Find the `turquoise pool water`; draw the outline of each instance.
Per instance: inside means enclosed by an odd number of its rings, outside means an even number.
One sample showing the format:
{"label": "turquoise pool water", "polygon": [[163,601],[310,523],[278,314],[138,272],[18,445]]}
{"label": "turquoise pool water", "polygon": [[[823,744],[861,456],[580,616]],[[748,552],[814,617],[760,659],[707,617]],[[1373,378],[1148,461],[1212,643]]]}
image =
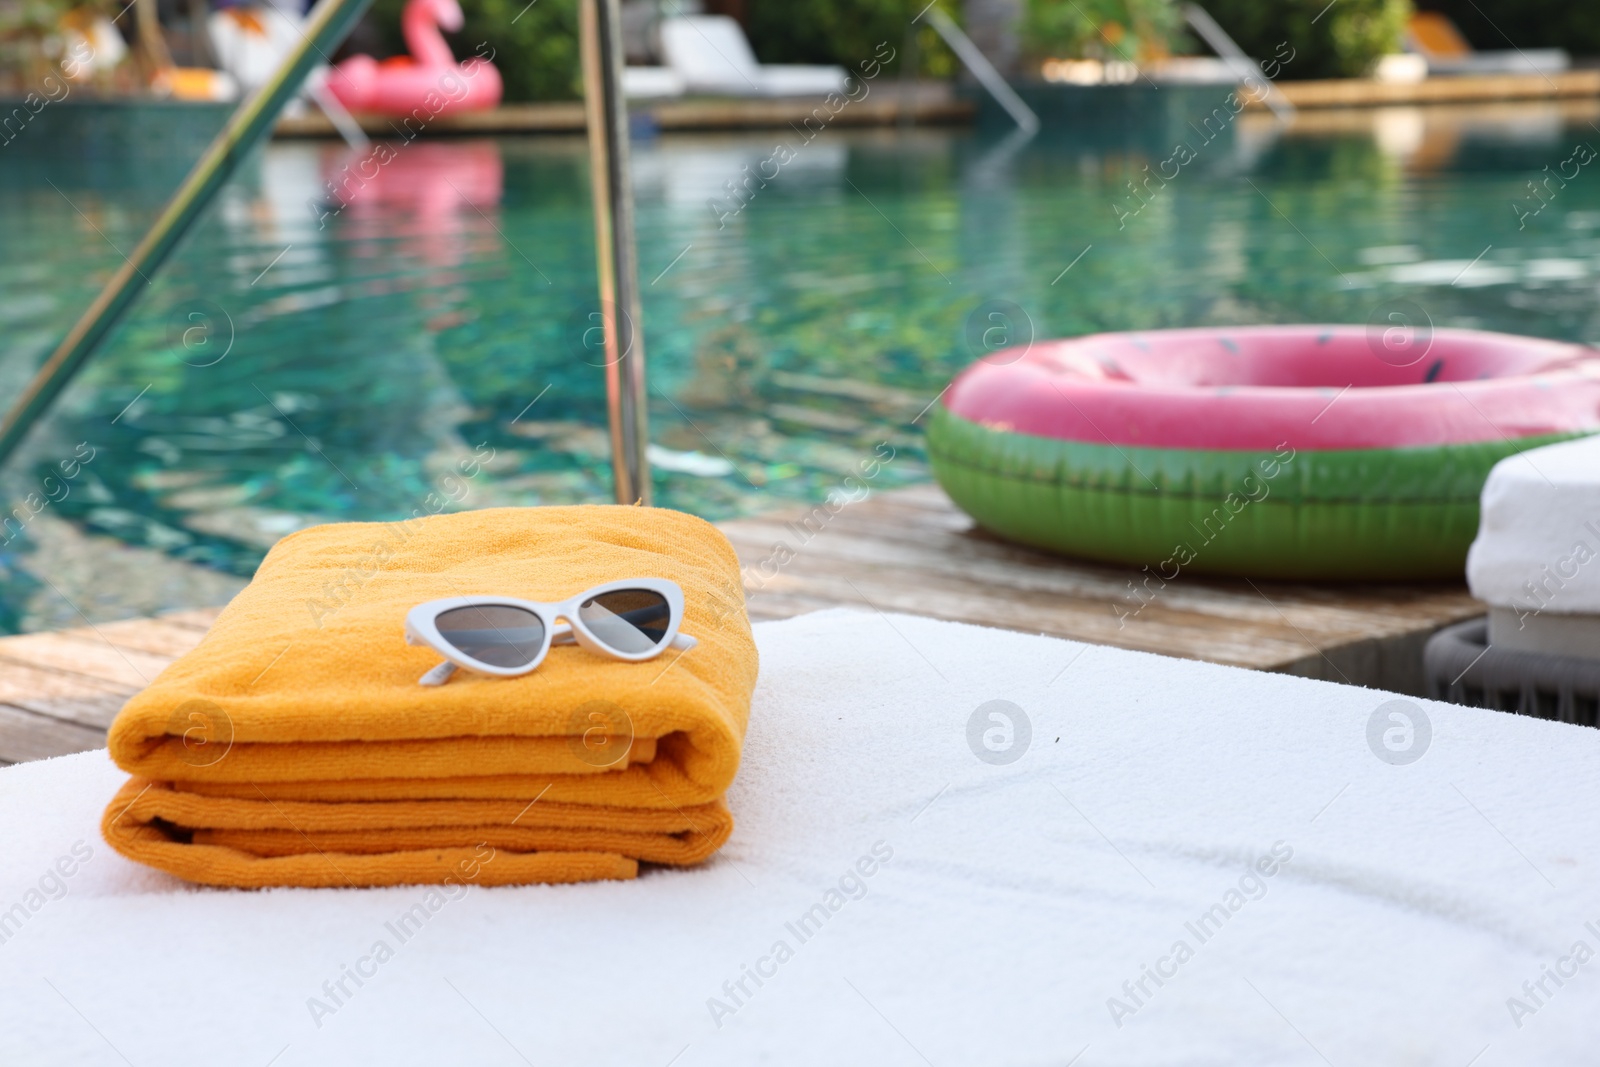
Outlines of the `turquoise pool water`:
{"label": "turquoise pool water", "polygon": [[[635,145],[657,502],[718,518],[826,496],[884,443],[895,451],[872,485],[886,488],[927,478],[916,420],[956,370],[1001,338],[1182,325],[1307,321],[1362,322],[1403,299],[1434,323],[1600,341],[1600,162],[1576,162],[1581,144],[1600,145],[1600,109],[1536,105],[1454,112],[1405,109],[1305,116],[1289,129],[1252,117],[1211,140],[1171,118],[1137,128],[1055,127],[1026,145],[972,130],[827,131],[808,144],[785,132],[665,136]],[[342,145],[278,141],[237,181],[0,482],[13,517],[0,557],[0,629],[62,625],[226,597],[276,537],[306,524],[341,519],[391,519],[433,509],[609,500],[603,376],[589,330],[595,287],[584,146],[579,138],[424,141],[405,146],[367,182]],[[0,382],[10,398],[137,240],[207,135],[215,117],[163,118],[159,136],[70,115],[0,148]],[[782,140],[795,156],[741,205],[725,186],[762,169]],[[335,214],[328,182],[359,191]],[[1186,140],[1193,158],[1173,163],[1175,141]]]}

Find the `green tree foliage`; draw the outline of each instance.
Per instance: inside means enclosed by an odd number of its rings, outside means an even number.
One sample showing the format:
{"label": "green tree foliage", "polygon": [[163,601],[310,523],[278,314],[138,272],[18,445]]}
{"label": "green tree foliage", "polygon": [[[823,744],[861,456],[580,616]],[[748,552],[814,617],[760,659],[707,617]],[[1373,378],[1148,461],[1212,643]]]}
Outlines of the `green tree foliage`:
{"label": "green tree foliage", "polygon": [[79,8],[85,20],[95,14],[116,15],[121,5],[111,5],[108,0],[0,0],[0,86],[11,92],[19,92],[22,85],[36,83],[61,55],[60,32],[62,21],[72,11]]}
{"label": "green tree foliage", "polygon": [[1412,10],[1409,0],[1340,0],[1330,5],[1327,0],[1208,0],[1202,5],[1248,54],[1260,58],[1275,56],[1284,44],[1293,49],[1295,58],[1283,66],[1282,78],[1293,79],[1363,76],[1379,56],[1400,50],[1405,23]]}
{"label": "green tree foliage", "polygon": [[[750,0],[746,29],[756,55],[764,62],[833,63],[855,70],[886,41],[897,54],[883,69],[897,73],[911,33],[912,48],[920,75],[942,77],[955,73],[955,59],[927,23],[912,24],[913,17],[924,8],[927,0]],[[504,77],[506,102],[581,98],[581,76],[576,0],[461,0],[467,23],[460,33],[448,36],[457,56],[468,57],[485,41],[494,51],[494,61]],[[368,17],[383,42],[385,55],[406,52],[399,21],[406,0],[376,0]]]}
{"label": "green tree foliage", "polygon": [[1025,52],[1038,58],[1092,58],[1106,60],[1132,60],[1168,53],[1183,31],[1183,19],[1174,0],[1028,0],[1022,31]]}
{"label": "green tree foliage", "polygon": [[[503,77],[506,102],[576,99],[581,96],[581,75],[578,48],[577,0],[470,0],[462,0],[465,24],[461,32],[448,36],[457,57],[468,58],[485,42],[494,50],[493,61]],[[406,51],[400,28],[400,16],[406,0],[375,0],[369,16],[391,52],[397,55]]]}
{"label": "green tree foliage", "polygon": [[928,24],[911,21],[927,4],[927,0],[748,0],[747,32],[756,55],[765,63],[834,63],[852,70],[872,56],[883,41],[896,51],[896,60],[884,65],[888,72],[898,72],[907,50],[908,35],[915,34],[910,51],[915,52],[919,73],[930,76],[947,76],[954,73],[954,59]]}

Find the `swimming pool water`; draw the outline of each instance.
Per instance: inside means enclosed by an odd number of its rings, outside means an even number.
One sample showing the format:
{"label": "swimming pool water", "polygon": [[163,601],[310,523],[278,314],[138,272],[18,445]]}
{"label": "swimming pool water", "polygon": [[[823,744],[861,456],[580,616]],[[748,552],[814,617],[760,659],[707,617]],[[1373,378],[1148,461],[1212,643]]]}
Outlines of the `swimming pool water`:
{"label": "swimming pool water", "polygon": [[[656,501],[715,519],[825,496],[889,449],[870,486],[882,489],[927,478],[916,421],[955,371],[996,343],[1101,330],[1298,321],[1366,322],[1388,316],[1583,341],[1600,339],[1600,164],[1575,162],[1600,141],[1600,107],[1532,105],[1456,111],[1405,109],[1303,115],[1291,128],[1252,115],[1175,166],[1172,147],[1147,132],[1053,127],[1029,144],[974,130],[829,130],[806,145],[790,132],[666,136],[634,144]],[[0,479],[11,519],[0,555],[0,630],[63,625],[224,598],[282,534],[318,521],[397,518],[441,509],[610,500],[603,372],[590,319],[596,303],[584,142],[576,137],[415,141],[367,172],[341,144],[276,141],[233,183],[181,252],[150,284],[120,331]],[[88,139],[67,117],[0,148],[0,386],[11,398],[133,246],[216,122],[200,112],[166,121],[166,135]],[[778,141],[796,150],[774,178],[734,201],[727,185],[764,171]],[[336,213],[328,182],[351,191]]]}

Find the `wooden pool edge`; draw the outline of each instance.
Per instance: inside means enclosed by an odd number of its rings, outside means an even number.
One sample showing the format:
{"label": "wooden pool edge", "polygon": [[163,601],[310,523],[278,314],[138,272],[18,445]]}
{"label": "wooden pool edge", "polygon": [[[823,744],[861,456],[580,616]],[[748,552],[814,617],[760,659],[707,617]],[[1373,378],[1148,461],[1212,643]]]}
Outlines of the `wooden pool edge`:
{"label": "wooden pool edge", "polygon": [[[1409,85],[1356,78],[1277,82],[1284,98],[1301,110],[1311,111],[1406,106],[1600,98],[1600,69],[1582,69],[1550,74],[1504,74],[1436,76]],[[783,128],[804,122],[821,103],[813,99],[749,99],[714,97],[691,97],[635,103],[633,115],[662,131],[726,131]],[[946,83],[919,83],[904,88],[897,83],[885,83],[871,96],[830,115],[829,126],[958,125],[973,122],[980,110],[976,102]],[[436,115],[414,132],[426,135],[549,134],[585,132],[585,115],[581,101],[553,101],[507,104],[486,111]],[[312,110],[278,120],[273,136],[288,139],[339,137],[337,129],[321,112]],[[397,129],[398,117],[357,114],[356,121],[371,136],[409,136]],[[1265,102],[1249,99],[1246,108],[1264,110]]]}
{"label": "wooden pool edge", "polygon": [[[820,99],[742,99],[709,97],[638,103],[631,110],[633,117],[663,131],[727,131],[785,128],[802,124],[822,105]],[[498,134],[582,134],[587,128],[582,102],[548,102],[503,105],[486,111],[445,114],[432,118],[411,134],[455,136]],[[947,91],[933,91],[919,87],[903,94],[893,83],[881,87],[874,95],[829,114],[828,126],[892,126],[904,122],[921,126],[971,123],[977,113],[976,105]],[[311,111],[279,120],[273,132],[276,138],[332,138],[340,135],[329,119],[320,112]],[[353,116],[367,135],[411,138],[400,128],[402,117],[365,114]]]}

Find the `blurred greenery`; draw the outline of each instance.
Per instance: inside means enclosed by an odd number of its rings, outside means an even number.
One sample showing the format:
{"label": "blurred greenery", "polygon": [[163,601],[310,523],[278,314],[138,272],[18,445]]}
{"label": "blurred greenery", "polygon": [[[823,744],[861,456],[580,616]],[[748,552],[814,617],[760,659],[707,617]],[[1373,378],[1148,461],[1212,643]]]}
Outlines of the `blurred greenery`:
{"label": "blurred greenery", "polygon": [[[506,102],[577,99],[581,97],[581,75],[578,48],[577,0],[463,0],[465,24],[460,32],[448,36],[455,54],[463,59],[476,53],[481,43],[493,49],[493,60],[503,77]],[[397,55],[406,51],[400,28],[400,15],[407,0],[375,0],[368,18],[381,33],[389,52]]]}
{"label": "blurred greenery", "polygon": [[1175,0],[1028,0],[1022,27],[1024,50],[1038,58],[1082,58],[1136,60],[1170,53],[1183,32],[1183,19]]}
{"label": "blurred greenery", "polygon": [[[927,6],[927,0],[748,0],[746,26],[753,50],[763,62],[836,64],[857,71],[862,63],[873,58],[883,43],[895,51],[894,61],[883,64],[886,71],[898,73],[907,55],[913,55],[919,75],[945,78],[955,73],[955,59],[926,21],[913,24],[912,19]],[[957,4],[945,3],[944,7],[956,16]]]}
{"label": "blurred greenery", "polygon": [[[763,62],[838,64],[854,70],[889,46],[896,56],[882,68],[894,74],[908,60],[924,78],[954,76],[957,61],[926,21],[913,23],[925,0],[749,0],[745,22],[753,49]],[[1294,55],[1282,68],[1282,77],[1294,79],[1363,75],[1379,55],[1398,50],[1411,0],[1277,0],[1212,0],[1205,6],[1247,52],[1262,59]],[[450,38],[457,55],[465,57],[487,43],[503,76],[507,102],[578,99],[581,95],[576,0],[464,0],[465,28]],[[1027,0],[1020,30],[1024,52],[1032,57],[1145,58],[1186,50],[1189,43],[1177,0]],[[375,0],[370,19],[391,54],[406,51],[398,21],[406,0]],[[1556,0],[1503,0],[1495,9],[1528,3],[1539,9],[1562,10],[1564,22],[1588,29],[1600,48],[1600,16]],[[1538,25],[1538,20],[1518,16],[1515,26]],[[1531,37],[1518,44],[1543,44]],[[954,15],[960,4],[945,3]]]}
{"label": "blurred greenery", "polygon": [[[680,457],[655,466],[658,503],[716,519],[826,498],[883,441],[898,451],[873,489],[924,479],[918,417],[954,374],[978,355],[966,324],[988,300],[1017,303],[1038,339],[1106,330],[1285,322],[1361,322],[1401,295],[1424,306],[1435,324],[1600,341],[1593,251],[1600,239],[1600,187],[1574,181],[1524,232],[1508,203],[1589,128],[1575,115],[1563,127],[1530,121],[1540,105],[1486,127],[1479,118],[1440,118],[1448,149],[1396,146],[1367,130],[1216,140],[1122,226],[1114,209],[1180,138],[1201,144],[1169,100],[1184,91],[1198,107],[1223,91],[1166,88],[1147,111],[1096,104],[1102,124],[1057,125],[996,165],[999,139],[981,131],[829,131],[721,229],[702,199],[772,149],[772,133],[664,137],[638,144],[640,253],[650,365],[650,442]],[[340,145],[277,141],[226,192],[45,425],[35,447],[45,463],[87,439],[100,455],[49,518],[210,569],[248,575],[272,540],[309,521],[404,519],[442,493],[451,509],[609,499],[604,377],[580,342],[596,291],[584,147],[576,139],[510,137],[412,144],[390,166],[387,192],[316,227],[307,203],[345,156]],[[57,108],[0,156],[0,384],[20,382],[66,330],[156,211],[205,136],[192,113],[151,106],[138,112]],[[54,591],[33,582],[60,558],[42,521],[0,549],[0,631],[25,625]],[[171,322],[200,301],[216,302],[237,332],[226,360],[183,360]],[[489,156],[498,158],[504,193],[481,209],[437,194]],[[12,507],[42,479],[42,468],[15,462],[0,490]],[[727,473],[694,473],[682,454],[734,464]],[[475,476],[460,466],[481,448],[492,457]]]}
{"label": "blurred greenery", "polygon": [[74,0],[0,0],[0,41],[8,44],[18,41],[36,41],[54,32],[62,17],[71,9],[80,5]]}
{"label": "blurred greenery", "polygon": [[[856,70],[886,43],[896,56],[881,69],[896,73],[909,44],[921,75],[944,78],[955,72],[955,58],[926,23],[917,24],[914,39],[907,34],[913,17],[926,5],[923,0],[755,0],[749,6],[747,31],[754,51],[763,62],[833,63]],[[463,58],[474,53],[482,42],[494,50],[494,61],[504,78],[506,102],[581,99],[581,78],[576,0],[464,0],[465,27],[449,37],[455,53]],[[407,0],[376,0],[368,17],[382,41],[385,54],[400,54],[406,51],[398,20]]]}
{"label": "blurred greenery", "polygon": [[81,22],[95,14],[116,15],[116,8],[108,9],[108,0],[0,0],[0,87],[16,92],[16,82],[36,82],[51,66],[52,53],[60,53],[59,30],[64,16],[75,9],[81,9]]}
{"label": "blurred greenery", "polygon": [[1600,4],[1569,0],[1428,0],[1418,6],[1424,9],[1441,12],[1451,18],[1474,47],[1483,50],[1502,50],[1514,47],[1533,48],[1560,47],[1579,55],[1600,55]]}
{"label": "blurred greenery", "polygon": [[1405,23],[1413,8],[1408,0],[1305,0],[1208,0],[1204,7],[1249,55],[1264,60],[1293,52],[1294,60],[1282,62],[1282,79],[1300,79],[1362,76],[1380,55],[1400,51]]}

